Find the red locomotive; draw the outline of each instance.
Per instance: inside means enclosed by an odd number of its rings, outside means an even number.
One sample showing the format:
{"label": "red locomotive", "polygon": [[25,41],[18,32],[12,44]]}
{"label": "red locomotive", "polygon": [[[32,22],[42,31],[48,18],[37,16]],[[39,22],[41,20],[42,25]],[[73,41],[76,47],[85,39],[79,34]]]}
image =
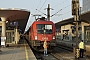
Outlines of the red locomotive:
{"label": "red locomotive", "polygon": [[48,47],[48,51],[52,51],[55,46],[56,46],[56,42],[55,31],[55,26],[53,22],[52,21],[48,21],[44,19],[42,19],[34,21],[29,30],[29,42],[31,46],[34,50],[41,51],[43,51],[43,46],[44,40],[47,40]]}

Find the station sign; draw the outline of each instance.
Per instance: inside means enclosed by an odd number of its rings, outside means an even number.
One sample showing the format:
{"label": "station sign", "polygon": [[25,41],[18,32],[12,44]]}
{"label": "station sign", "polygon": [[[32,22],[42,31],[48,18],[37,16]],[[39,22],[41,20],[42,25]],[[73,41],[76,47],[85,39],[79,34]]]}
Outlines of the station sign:
{"label": "station sign", "polygon": [[18,22],[10,22],[10,26],[18,26]]}

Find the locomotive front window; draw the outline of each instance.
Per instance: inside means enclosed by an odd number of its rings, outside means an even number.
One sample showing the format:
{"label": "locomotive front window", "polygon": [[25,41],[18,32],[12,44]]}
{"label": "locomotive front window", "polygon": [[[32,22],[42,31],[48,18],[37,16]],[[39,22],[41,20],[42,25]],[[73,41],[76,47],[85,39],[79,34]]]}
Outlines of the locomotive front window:
{"label": "locomotive front window", "polygon": [[37,24],[37,33],[40,34],[51,34],[52,32],[52,25],[46,24]]}

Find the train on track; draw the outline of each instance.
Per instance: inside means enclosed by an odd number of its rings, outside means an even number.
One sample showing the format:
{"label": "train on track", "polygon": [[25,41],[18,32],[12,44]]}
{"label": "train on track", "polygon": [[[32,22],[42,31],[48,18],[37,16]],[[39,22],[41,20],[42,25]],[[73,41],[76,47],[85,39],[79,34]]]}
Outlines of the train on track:
{"label": "train on track", "polygon": [[54,23],[51,21],[46,20],[45,18],[40,18],[42,19],[39,19],[33,22],[28,31],[28,37],[29,37],[28,41],[32,48],[37,51],[43,52],[43,46],[44,40],[47,40],[48,50],[48,52],[51,52],[54,48],[55,46],[56,48],[56,40],[55,31],[56,29]]}

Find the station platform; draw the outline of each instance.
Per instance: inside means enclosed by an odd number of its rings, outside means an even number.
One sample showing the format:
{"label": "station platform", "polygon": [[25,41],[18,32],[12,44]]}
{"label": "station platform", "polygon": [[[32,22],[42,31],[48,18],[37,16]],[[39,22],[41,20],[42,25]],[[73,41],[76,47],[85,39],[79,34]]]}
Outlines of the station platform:
{"label": "station platform", "polygon": [[14,45],[10,47],[1,48],[2,53],[1,51],[0,53],[0,60],[37,60],[29,46],[26,44],[22,45],[15,45],[14,47]]}
{"label": "station platform", "polygon": [[[75,54],[73,49],[73,52],[69,53],[63,53],[62,52],[61,57],[68,60],[77,60],[75,58]],[[73,45],[74,48],[76,43],[71,41],[67,41],[57,40],[57,44],[59,45],[63,45],[69,47],[70,49]],[[90,57],[87,57],[90,56],[90,54],[88,56],[88,53],[90,53],[90,52],[86,51],[85,53],[84,51],[84,57],[83,58],[79,58],[79,60],[90,60]],[[89,46],[90,47],[89,43],[88,45],[87,43],[86,47]],[[89,49],[89,51],[90,51],[90,50]]]}
{"label": "station platform", "polygon": [[64,53],[60,54],[60,55],[63,60],[86,60],[87,59],[88,60],[88,58],[84,56],[83,58],[75,58],[74,54],[72,53]]}

